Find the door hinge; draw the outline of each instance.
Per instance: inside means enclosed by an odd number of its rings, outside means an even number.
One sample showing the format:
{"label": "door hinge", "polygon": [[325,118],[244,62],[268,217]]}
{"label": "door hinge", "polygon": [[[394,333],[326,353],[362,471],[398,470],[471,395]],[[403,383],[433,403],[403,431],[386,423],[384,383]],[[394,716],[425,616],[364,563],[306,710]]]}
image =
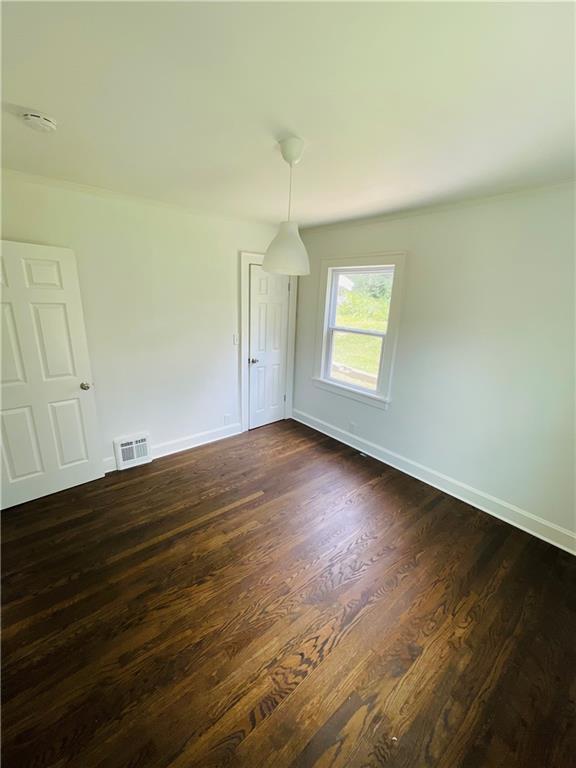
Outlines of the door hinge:
{"label": "door hinge", "polygon": [[284,394],[283,399],[285,403],[286,401],[286,394]]}
{"label": "door hinge", "polygon": [[288,292],[290,295],[291,289],[291,284],[289,279],[288,286]]}

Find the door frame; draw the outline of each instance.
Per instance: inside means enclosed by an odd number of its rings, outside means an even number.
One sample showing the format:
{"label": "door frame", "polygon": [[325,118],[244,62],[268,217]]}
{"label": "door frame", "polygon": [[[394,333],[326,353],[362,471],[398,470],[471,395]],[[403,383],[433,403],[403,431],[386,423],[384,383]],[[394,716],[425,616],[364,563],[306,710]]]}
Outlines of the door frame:
{"label": "door frame", "polygon": [[[248,360],[249,348],[250,322],[250,265],[255,264],[261,266],[265,255],[259,253],[240,251],[240,332],[239,336],[240,394],[240,410],[241,432],[249,431],[249,367]],[[289,276],[290,294],[288,312],[286,362],[286,391],[285,418],[291,418],[293,409],[294,364],[295,347],[296,315],[298,278],[294,276]]]}

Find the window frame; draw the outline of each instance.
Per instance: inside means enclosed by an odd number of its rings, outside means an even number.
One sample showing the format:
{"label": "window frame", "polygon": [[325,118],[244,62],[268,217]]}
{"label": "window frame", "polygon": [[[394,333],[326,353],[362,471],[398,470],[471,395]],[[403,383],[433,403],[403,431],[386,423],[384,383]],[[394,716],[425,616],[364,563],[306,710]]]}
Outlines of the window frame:
{"label": "window frame", "polygon": [[[320,293],[318,305],[318,326],[315,367],[313,379],[316,385],[335,394],[345,396],[378,407],[387,408],[391,401],[392,378],[397,341],[403,286],[403,275],[405,259],[405,252],[389,252],[360,256],[322,259],[320,267]],[[337,326],[335,321],[337,305],[336,294],[339,274],[350,272],[375,272],[387,267],[394,269],[394,275],[387,330],[383,332]],[[332,360],[333,336],[335,331],[339,331],[382,338],[382,345],[376,390],[374,391],[339,381],[329,376]]]}

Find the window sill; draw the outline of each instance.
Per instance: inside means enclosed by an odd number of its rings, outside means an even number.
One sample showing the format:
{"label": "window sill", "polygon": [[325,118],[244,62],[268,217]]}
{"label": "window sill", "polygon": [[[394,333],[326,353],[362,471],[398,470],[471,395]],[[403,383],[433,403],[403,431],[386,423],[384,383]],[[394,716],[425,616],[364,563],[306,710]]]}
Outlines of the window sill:
{"label": "window sill", "polygon": [[317,387],[338,395],[352,399],[370,406],[382,409],[387,410],[390,404],[390,400],[379,395],[369,393],[360,391],[342,384],[338,384],[332,381],[317,377],[313,377],[313,382]]}

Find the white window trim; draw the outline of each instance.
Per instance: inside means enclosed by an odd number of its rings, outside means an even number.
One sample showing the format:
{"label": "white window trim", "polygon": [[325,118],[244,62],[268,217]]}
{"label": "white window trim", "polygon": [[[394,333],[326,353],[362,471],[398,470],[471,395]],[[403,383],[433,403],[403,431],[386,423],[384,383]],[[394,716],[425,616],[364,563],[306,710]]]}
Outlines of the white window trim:
{"label": "white window trim", "polygon": [[[313,380],[316,386],[330,392],[362,402],[368,405],[386,409],[391,402],[392,380],[397,343],[403,292],[405,259],[407,255],[403,252],[384,252],[374,254],[328,259],[322,259],[320,265],[320,283],[319,292],[315,365]],[[332,283],[332,274],[333,270],[370,268],[378,266],[394,266],[394,280],[388,322],[379,369],[379,390],[373,393],[327,378],[324,374],[324,364],[327,354],[329,315],[332,301],[329,287]],[[379,335],[371,332],[370,335]]]}

